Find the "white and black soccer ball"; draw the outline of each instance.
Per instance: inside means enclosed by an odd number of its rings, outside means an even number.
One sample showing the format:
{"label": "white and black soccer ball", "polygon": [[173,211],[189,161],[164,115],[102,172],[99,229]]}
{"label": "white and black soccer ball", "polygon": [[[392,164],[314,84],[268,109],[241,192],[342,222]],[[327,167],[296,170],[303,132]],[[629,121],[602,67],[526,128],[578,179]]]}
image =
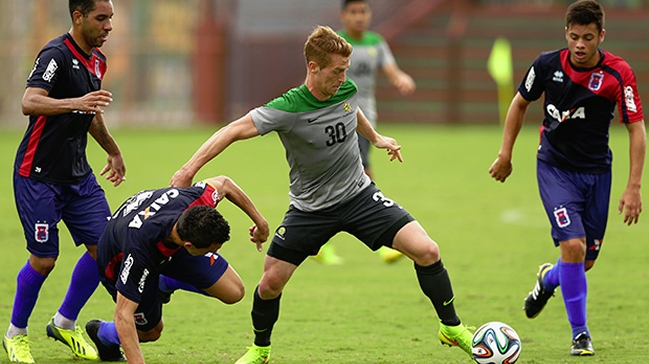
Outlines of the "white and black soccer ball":
{"label": "white and black soccer ball", "polygon": [[474,359],[477,363],[484,364],[512,364],[516,362],[519,357],[521,350],[521,342],[517,333],[513,328],[506,324],[501,322],[488,322],[480,327],[475,333],[472,340],[472,351]]}

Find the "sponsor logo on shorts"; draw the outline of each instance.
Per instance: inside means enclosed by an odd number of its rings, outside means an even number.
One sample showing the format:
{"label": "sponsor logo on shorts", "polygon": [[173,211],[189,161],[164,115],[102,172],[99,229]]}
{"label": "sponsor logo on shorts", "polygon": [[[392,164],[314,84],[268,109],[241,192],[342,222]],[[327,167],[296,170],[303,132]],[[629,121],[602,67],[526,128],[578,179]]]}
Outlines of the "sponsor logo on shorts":
{"label": "sponsor logo on shorts", "polygon": [[569,226],[571,223],[570,217],[569,217],[567,209],[564,207],[557,209],[554,212],[555,218],[557,222],[558,227],[563,228]]}
{"label": "sponsor logo on shorts", "polygon": [[44,243],[48,241],[49,237],[49,225],[46,223],[36,223],[35,226],[35,240],[40,243]]}
{"label": "sponsor logo on shorts", "polygon": [[599,251],[601,247],[601,245],[603,241],[603,239],[594,239],[593,241],[593,245],[591,245],[588,249],[588,250]]}

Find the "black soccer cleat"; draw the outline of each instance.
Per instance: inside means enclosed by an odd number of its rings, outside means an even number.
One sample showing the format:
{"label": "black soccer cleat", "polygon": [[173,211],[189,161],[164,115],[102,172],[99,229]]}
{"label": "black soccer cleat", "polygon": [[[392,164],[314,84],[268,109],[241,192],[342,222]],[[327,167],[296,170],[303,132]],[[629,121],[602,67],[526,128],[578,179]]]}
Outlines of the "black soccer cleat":
{"label": "black soccer cleat", "polygon": [[539,267],[539,270],[537,274],[537,280],[534,288],[525,299],[524,305],[524,309],[527,317],[531,319],[539,315],[549,299],[554,295],[554,289],[551,291],[545,289],[542,282],[544,275],[554,266],[548,262]]}
{"label": "black soccer cleat", "polygon": [[591,356],[595,354],[593,347],[591,338],[587,334],[586,332],[582,332],[574,338],[571,348],[571,355],[576,356]]}
{"label": "black soccer cleat", "polygon": [[126,358],[120,348],[120,345],[104,345],[101,341],[98,336],[98,331],[102,320],[94,319],[87,322],[86,327],[86,332],[91,339],[94,343],[97,348],[98,355],[100,360],[109,362],[126,361]]}

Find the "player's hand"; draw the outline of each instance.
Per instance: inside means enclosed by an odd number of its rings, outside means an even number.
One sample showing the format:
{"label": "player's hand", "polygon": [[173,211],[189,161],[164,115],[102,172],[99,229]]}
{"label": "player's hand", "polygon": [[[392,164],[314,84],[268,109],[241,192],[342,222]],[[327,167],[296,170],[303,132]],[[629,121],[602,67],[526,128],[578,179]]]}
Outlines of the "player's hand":
{"label": "player's hand", "polygon": [[103,90],[97,90],[89,93],[78,99],[78,104],[76,108],[77,110],[86,112],[91,113],[98,113],[102,114],[105,112],[100,108],[108,106],[113,100],[112,95],[109,91]]}
{"label": "player's hand", "polygon": [[394,86],[399,92],[401,95],[406,96],[411,95],[416,89],[416,85],[413,79],[409,75],[405,74],[401,74],[400,76],[395,79]]}
{"label": "player's hand", "polygon": [[381,149],[386,149],[387,153],[390,157],[390,161],[397,159],[401,162],[403,162],[403,159],[400,153],[401,147],[394,138],[383,136],[379,136],[379,138],[375,143],[374,141],[374,146]]}
{"label": "player's hand", "polygon": [[489,169],[489,174],[496,180],[504,183],[507,178],[512,172],[513,168],[511,160],[505,159],[498,157],[493,163]]}
{"label": "player's hand", "polygon": [[181,170],[178,170],[172,177],[170,184],[171,187],[180,187],[185,188],[190,186],[192,182],[193,177],[190,176]]}
{"label": "player's hand", "polygon": [[269,234],[269,230],[268,228],[264,229],[261,229],[256,226],[258,225],[253,225],[249,230],[250,237],[251,235],[250,241],[255,243],[257,247],[257,249],[260,253],[262,250],[262,244],[267,241]]}
{"label": "player's hand", "polygon": [[106,179],[113,183],[114,187],[119,186],[122,182],[126,180],[125,176],[126,170],[125,164],[122,155],[118,154],[119,155],[108,155],[107,159],[107,163],[105,167],[101,170],[100,175],[104,176],[103,175],[109,172],[106,176]]}
{"label": "player's hand", "polygon": [[629,188],[627,187],[624,192],[620,200],[618,208],[618,214],[622,214],[624,211],[624,223],[630,226],[632,224],[638,224],[639,216],[642,211],[642,200],[640,190],[635,188]]}

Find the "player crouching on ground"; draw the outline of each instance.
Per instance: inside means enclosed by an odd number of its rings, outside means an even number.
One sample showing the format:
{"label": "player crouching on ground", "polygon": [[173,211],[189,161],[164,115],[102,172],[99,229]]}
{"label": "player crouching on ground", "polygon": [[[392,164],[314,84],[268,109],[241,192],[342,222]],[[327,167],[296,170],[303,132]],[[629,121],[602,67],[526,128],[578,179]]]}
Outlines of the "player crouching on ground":
{"label": "player crouching on ground", "polygon": [[246,213],[255,222],[248,233],[260,252],[269,234],[268,223],[245,193],[230,178],[222,176],[212,178],[187,188],[170,187],[154,190],[145,190],[131,197],[116,211],[103,234],[98,245],[98,263],[102,282],[116,303],[114,322],[91,320],[86,325],[86,331],[97,347],[100,359],[104,361],[124,361],[120,344],[129,363],[145,363],[139,342],[156,341],[160,336],[163,328],[162,313],[163,297],[178,288],[214,297],[227,304],[233,304],[244,298],[244,285],[238,274],[217,251],[229,238],[230,225],[214,207],[225,197]]}

